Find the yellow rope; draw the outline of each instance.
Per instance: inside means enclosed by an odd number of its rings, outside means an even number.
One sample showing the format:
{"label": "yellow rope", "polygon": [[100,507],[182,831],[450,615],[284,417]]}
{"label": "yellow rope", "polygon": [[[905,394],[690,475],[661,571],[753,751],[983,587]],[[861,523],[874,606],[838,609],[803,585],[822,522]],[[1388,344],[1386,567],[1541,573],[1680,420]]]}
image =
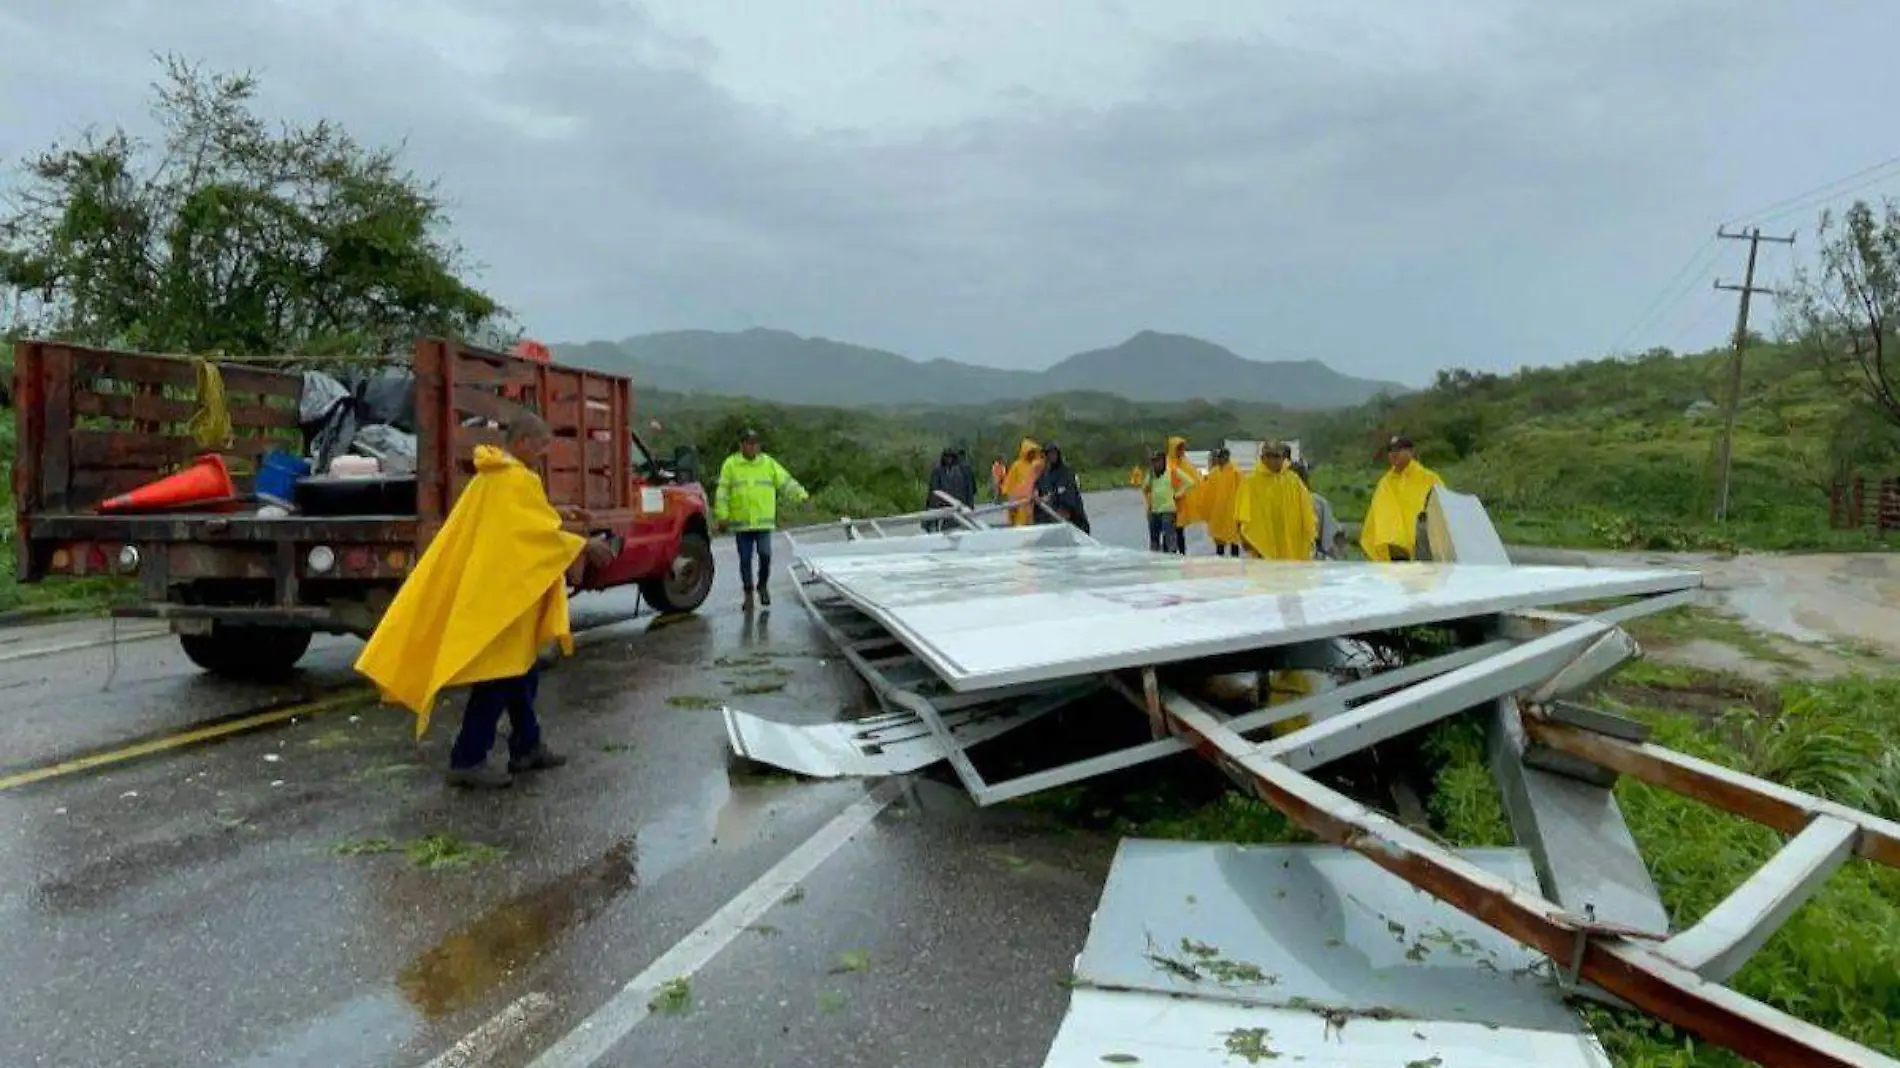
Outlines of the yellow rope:
{"label": "yellow rope", "polygon": [[187,424],[187,429],[200,447],[209,450],[220,450],[229,446],[234,436],[221,373],[216,364],[202,358],[193,358],[198,394],[198,406]]}

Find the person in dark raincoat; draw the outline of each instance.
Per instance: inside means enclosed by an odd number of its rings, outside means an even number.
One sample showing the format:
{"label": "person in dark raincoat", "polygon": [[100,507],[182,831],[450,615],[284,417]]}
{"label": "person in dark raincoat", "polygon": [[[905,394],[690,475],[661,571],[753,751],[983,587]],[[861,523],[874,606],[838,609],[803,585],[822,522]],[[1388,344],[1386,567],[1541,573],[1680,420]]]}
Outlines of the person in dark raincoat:
{"label": "person in dark raincoat", "polygon": [[[945,507],[947,503],[937,494],[944,493],[966,507],[974,507],[976,484],[974,474],[958,448],[946,445],[940,456],[939,463],[932,468],[924,508],[928,510]],[[930,530],[951,529],[957,525],[949,520],[930,520],[924,526]]]}
{"label": "person in dark raincoat", "polygon": [[[1074,471],[1065,464],[1060,446],[1050,443],[1043,448],[1044,467],[1036,482],[1035,491],[1050,509],[1086,534],[1091,533],[1084,498]],[[1047,513],[1038,510],[1037,522],[1052,522]]]}

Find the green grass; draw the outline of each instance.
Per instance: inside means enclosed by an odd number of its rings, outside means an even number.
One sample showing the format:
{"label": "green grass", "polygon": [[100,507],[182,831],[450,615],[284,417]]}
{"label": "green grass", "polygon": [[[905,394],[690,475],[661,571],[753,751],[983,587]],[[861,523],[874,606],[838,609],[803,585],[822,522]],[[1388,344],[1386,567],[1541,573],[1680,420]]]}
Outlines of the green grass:
{"label": "green grass", "polygon": [[1717,418],[1691,409],[1718,396],[1728,359],[1725,350],[1684,356],[1663,352],[1554,367],[1528,368],[1503,376],[1446,374],[1435,387],[1397,400],[1315,418],[1304,441],[1322,462],[1315,481],[1345,519],[1361,517],[1380,468],[1373,454],[1384,434],[1402,429],[1417,442],[1420,457],[1453,487],[1482,497],[1508,543],[1569,547],[1693,551],[1873,550],[1895,548],[1900,537],[1829,528],[1827,484],[1836,470],[1877,477],[1900,474],[1900,429],[1847,404],[1848,392],[1827,380],[1805,355],[1789,346],[1763,345],[1751,349],[1736,430],[1729,520],[1715,523]]}
{"label": "green grass", "polygon": [[1642,644],[1663,647],[1678,645],[1699,639],[1715,641],[1735,648],[1751,658],[1790,667],[1800,667],[1804,662],[1782,650],[1771,641],[1732,616],[1695,606],[1687,606],[1633,620],[1625,629]]}
{"label": "green grass", "polygon": [[[1771,716],[1742,708],[1715,720],[1650,706],[1626,709],[1651,725],[1661,745],[1892,817],[1900,807],[1900,681],[1850,679],[1784,686]],[[1731,984],[1743,993],[1890,1055],[1900,1053],[1900,872],[1856,860],[1843,867],[1738,974]],[[1616,787],[1619,803],[1679,930],[1707,912],[1780,848],[1781,836],[1683,797],[1624,778]],[[1496,844],[1509,838],[1474,726],[1452,723],[1436,729],[1430,750],[1443,764],[1431,807],[1436,829],[1452,842],[1468,845]],[[1645,1015],[1589,1006],[1583,1011],[1618,1065],[1628,1068],[1730,1068],[1748,1063],[1729,1053],[1710,1048]],[[1648,685],[1706,686],[1717,680],[1703,673],[1652,675]]]}

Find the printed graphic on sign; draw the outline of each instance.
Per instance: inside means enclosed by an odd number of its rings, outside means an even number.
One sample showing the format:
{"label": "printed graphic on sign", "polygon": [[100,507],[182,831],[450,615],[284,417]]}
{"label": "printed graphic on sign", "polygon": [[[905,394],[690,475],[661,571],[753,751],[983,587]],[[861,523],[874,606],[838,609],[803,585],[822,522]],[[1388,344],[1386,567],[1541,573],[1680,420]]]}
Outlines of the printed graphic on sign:
{"label": "printed graphic on sign", "polygon": [[664,492],[661,488],[653,487],[643,487],[641,491],[641,508],[643,512],[654,513],[663,512],[665,508]]}

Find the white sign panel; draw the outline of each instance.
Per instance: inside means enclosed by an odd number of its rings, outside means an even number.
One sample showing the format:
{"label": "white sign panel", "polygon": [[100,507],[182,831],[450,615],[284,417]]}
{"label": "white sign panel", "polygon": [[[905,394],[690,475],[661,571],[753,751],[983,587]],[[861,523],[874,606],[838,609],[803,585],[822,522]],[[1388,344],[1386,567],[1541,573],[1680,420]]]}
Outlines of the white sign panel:
{"label": "white sign panel", "polygon": [[956,690],[969,690],[1062,678],[1526,608],[1672,591],[1700,585],[1699,575],[1673,571],[1441,564],[1295,563],[1160,554],[1095,545],[960,551],[961,538],[952,534],[916,551],[814,558],[806,561],[817,575],[899,638]]}

